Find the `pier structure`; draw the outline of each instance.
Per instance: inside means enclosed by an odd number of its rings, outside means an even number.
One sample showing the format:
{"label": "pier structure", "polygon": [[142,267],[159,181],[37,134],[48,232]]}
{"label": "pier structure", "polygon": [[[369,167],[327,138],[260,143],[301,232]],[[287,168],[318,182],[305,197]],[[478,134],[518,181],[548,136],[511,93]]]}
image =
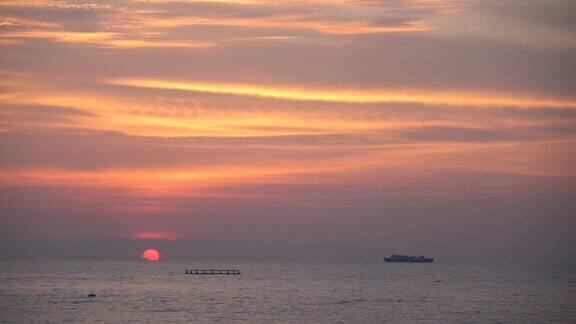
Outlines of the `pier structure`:
{"label": "pier structure", "polygon": [[208,269],[201,269],[199,270],[185,270],[185,274],[204,275],[239,275],[242,273],[238,270],[228,270]]}

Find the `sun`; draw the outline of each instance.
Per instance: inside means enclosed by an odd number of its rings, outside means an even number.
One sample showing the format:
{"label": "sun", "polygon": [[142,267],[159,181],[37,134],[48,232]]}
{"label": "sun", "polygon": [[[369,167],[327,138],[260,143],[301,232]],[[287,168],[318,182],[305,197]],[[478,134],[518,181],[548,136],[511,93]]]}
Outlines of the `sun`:
{"label": "sun", "polygon": [[160,254],[158,250],[154,249],[146,249],[142,254],[142,258],[147,260],[150,261],[159,261],[160,259]]}

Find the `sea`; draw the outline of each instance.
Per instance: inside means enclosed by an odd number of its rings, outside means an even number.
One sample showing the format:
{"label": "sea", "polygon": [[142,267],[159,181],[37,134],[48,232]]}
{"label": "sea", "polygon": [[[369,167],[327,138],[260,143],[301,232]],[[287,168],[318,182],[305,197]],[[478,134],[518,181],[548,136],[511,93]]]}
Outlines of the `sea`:
{"label": "sea", "polygon": [[[37,322],[165,323],[169,322],[226,323],[249,322],[254,323],[576,323],[576,269],[572,267],[554,266],[493,266],[441,264],[395,264],[380,262],[271,262],[205,261],[171,262],[164,261],[114,262],[95,261],[91,262],[0,262],[0,323]],[[186,269],[238,269],[242,275],[190,275],[184,273]]]}

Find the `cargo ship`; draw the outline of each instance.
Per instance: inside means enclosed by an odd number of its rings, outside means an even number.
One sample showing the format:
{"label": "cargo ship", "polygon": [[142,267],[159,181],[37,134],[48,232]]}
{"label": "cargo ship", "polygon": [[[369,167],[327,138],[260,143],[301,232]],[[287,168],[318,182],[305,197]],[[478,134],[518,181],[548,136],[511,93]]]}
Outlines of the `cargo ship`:
{"label": "cargo ship", "polygon": [[387,262],[402,262],[423,263],[433,263],[435,259],[431,258],[427,258],[423,256],[409,256],[393,254],[389,257],[384,257],[384,261]]}

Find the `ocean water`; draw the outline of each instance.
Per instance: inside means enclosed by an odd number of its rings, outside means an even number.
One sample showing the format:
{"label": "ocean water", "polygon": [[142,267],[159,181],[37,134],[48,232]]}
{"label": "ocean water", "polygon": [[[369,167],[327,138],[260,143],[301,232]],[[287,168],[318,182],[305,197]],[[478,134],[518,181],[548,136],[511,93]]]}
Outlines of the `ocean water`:
{"label": "ocean water", "polygon": [[[576,323],[576,272],[574,268],[562,267],[517,267],[428,264],[342,263],[214,262],[204,261],[188,262],[0,262],[0,322],[7,322],[289,322],[326,323],[439,322],[444,323],[463,322],[538,323],[554,322]],[[238,269],[244,273],[238,276],[208,276],[184,274],[184,270],[197,268]],[[93,299],[85,296],[91,293],[97,294]]]}

